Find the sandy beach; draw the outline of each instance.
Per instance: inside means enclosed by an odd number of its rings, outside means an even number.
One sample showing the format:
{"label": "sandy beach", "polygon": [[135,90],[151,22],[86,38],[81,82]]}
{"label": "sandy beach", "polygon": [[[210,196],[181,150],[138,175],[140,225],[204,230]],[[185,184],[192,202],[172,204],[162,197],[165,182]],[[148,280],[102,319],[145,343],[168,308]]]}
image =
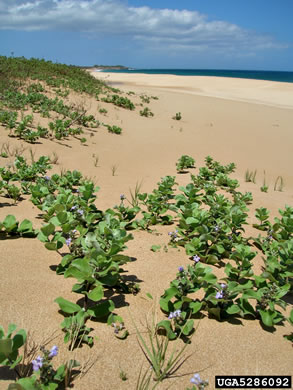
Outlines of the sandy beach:
{"label": "sandy beach", "polygon": [[116,73],[100,72],[102,73],[91,72],[91,74],[114,85],[141,86],[177,92],[188,93],[194,95],[213,97],[224,99],[261,104],[283,108],[293,108],[292,89],[292,83],[275,82],[262,80],[256,80],[236,78],[196,76],[183,76],[159,74],[121,73]]}
{"label": "sandy beach", "polygon": [[[284,180],[291,186],[293,184],[291,172],[292,160],[291,146],[292,140],[291,122],[293,118],[293,84],[258,80],[252,80],[214,77],[159,75],[109,73],[91,72],[94,76],[103,79],[115,87],[142,93],[155,94],[160,98],[151,104],[159,110],[151,120],[148,132],[155,131],[156,137],[154,148],[158,147],[161,152],[162,139],[168,138],[168,151],[172,156],[180,146],[187,154],[194,155],[200,162],[207,155],[215,156],[216,159],[227,162],[234,161],[238,166],[238,175],[243,175],[246,169],[253,170],[257,169],[260,181],[265,170],[268,178],[273,181],[278,175],[285,176]],[[182,120],[177,123],[171,117],[177,112],[182,112]],[[138,140],[138,144],[133,145],[133,150],[140,150],[145,145]],[[130,125],[142,127],[149,122],[141,120],[137,125],[135,121]],[[155,130],[159,122],[160,132]],[[152,157],[156,151],[152,148]],[[160,160],[160,166],[165,163]]]}
{"label": "sandy beach", "polygon": [[[255,223],[255,208],[262,206],[269,209],[272,217],[279,215],[277,210],[293,203],[293,128],[293,84],[229,78],[91,72],[95,76],[126,93],[133,91],[136,95],[126,95],[137,104],[135,111],[125,110],[87,96],[76,96],[76,101],[85,105],[88,111],[102,121],[120,126],[123,130],[120,136],[108,133],[103,127],[89,135],[85,146],[75,139],[58,142],[45,139],[38,145],[23,144],[26,149],[24,154],[28,157],[30,147],[36,156],[56,154],[60,157],[52,171],[59,173],[62,169],[79,170],[99,186],[97,205],[102,211],[119,203],[121,193],[130,198],[130,189],[141,183],[141,192],[151,192],[161,177],[168,175],[176,176],[176,181],[182,186],[190,182],[190,174],[177,174],[175,164],[181,155],[191,155],[196,161],[196,167],[203,167],[205,157],[209,155],[223,164],[234,162],[238,168],[231,176],[240,181],[240,190],[252,192],[254,200],[249,207],[249,222]],[[101,322],[91,323],[97,340],[91,350],[86,346],[76,352],[76,359],[82,361],[89,358],[97,361],[85,376],[76,382],[74,389],[79,390],[135,389],[140,367],[148,367],[138,343],[132,318],[144,333],[147,318],[151,320],[152,309],[156,310],[159,319],[165,318],[159,307],[158,300],[175,276],[179,266],[186,266],[190,261],[183,248],[157,252],[150,251],[151,246],[168,244],[170,227],[156,227],[158,234],[150,234],[144,231],[133,231],[134,240],[128,242],[126,254],[136,260],[123,266],[130,276],[140,281],[141,291],[137,296],[117,294],[113,299],[130,333],[124,342],[114,337],[112,328]],[[292,331],[290,325],[277,326],[275,332],[267,332],[260,326],[259,321],[241,320],[241,324],[221,322],[206,317],[196,323],[197,329],[185,355],[191,355],[179,372],[179,376],[163,382],[157,389],[185,390],[190,384],[190,376],[196,372],[211,383],[208,389],[213,390],[215,375],[292,375],[292,344],[282,337]],[[60,260],[60,254],[45,249],[40,240],[22,239],[0,240],[1,266],[0,310],[1,324],[6,329],[11,322],[30,331],[39,342],[47,335],[57,332],[54,344],[59,344],[61,352],[55,360],[61,364],[69,353],[63,344],[60,324],[63,319],[54,300],[58,295],[76,302],[76,294],[70,293],[73,281],[57,275],[52,269]],[[14,214],[18,220],[31,219],[36,228],[41,226],[37,208],[29,201],[29,197],[15,206],[11,200],[0,197],[0,221],[8,214]],[[158,97],[146,104],[155,115],[147,119],[139,115],[141,94]],[[9,138],[0,125],[0,145],[8,141],[12,146],[19,145],[21,141]],[[0,389],[7,389],[9,374],[0,367]],[[244,182],[246,169],[257,171],[255,184]],[[283,192],[274,191],[274,185],[280,175],[284,180]],[[265,179],[269,187],[268,194],[260,191]],[[118,377],[121,371],[125,371],[129,380],[123,381]],[[257,236],[259,232],[249,227],[246,233]],[[256,259],[257,267],[261,267],[262,261],[260,253]],[[178,121],[171,118],[180,111],[182,119]],[[108,109],[106,115],[97,114],[100,108]],[[155,298],[152,302],[145,296],[148,292]],[[0,158],[1,167],[8,161]],[[98,157],[98,164],[94,165],[94,156]],[[291,301],[287,312],[293,307]]]}

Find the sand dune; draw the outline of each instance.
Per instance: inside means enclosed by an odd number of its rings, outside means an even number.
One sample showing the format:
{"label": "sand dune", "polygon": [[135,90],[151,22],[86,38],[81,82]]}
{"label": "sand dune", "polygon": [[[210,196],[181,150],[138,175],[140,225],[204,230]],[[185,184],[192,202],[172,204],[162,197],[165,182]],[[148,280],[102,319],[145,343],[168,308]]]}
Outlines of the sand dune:
{"label": "sand dune", "polygon": [[[151,104],[154,108],[155,117],[147,122],[138,117],[128,122],[131,127],[148,128],[149,137],[145,134],[140,138],[132,139],[132,153],[139,153],[144,144],[145,138],[153,143],[152,148],[152,158],[156,158],[156,147],[161,156],[161,143],[168,139],[168,148],[164,151],[171,156],[175,156],[179,148],[201,160],[209,154],[220,160],[236,162],[238,169],[238,175],[244,175],[245,169],[258,170],[258,180],[263,180],[265,170],[267,179],[273,184],[278,175],[283,176],[288,186],[293,186],[292,165],[293,161],[291,149],[293,144],[292,122],[293,118],[293,84],[266,81],[210,77],[198,77],[163,75],[124,74],[118,73],[103,73],[102,78],[125,91],[132,90],[136,92],[158,95],[160,99],[156,102]],[[182,121],[177,122],[171,119],[179,110],[182,114]],[[101,73],[93,72],[94,76],[101,77]],[[136,133],[131,132],[131,138]],[[165,163],[160,160],[160,165]]]}
{"label": "sand dune", "polygon": [[[120,193],[129,196],[129,188],[133,189],[136,183],[142,182],[142,191],[151,191],[162,176],[175,175],[178,184],[185,185],[189,182],[189,175],[178,175],[174,165],[181,155],[187,154],[195,158],[197,167],[202,166],[205,157],[209,155],[224,164],[235,161],[238,170],[232,175],[240,181],[240,190],[253,192],[254,201],[249,213],[250,222],[255,221],[254,212],[256,207],[263,206],[271,210],[273,216],[287,204],[292,205],[293,186],[292,155],[293,135],[293,84],[248,80],[199,77],[159,76],[92,72],[95,76],[104,79],[125,92],[131,91],[159,97],[147,104],[155,115],[151,119],[139,116],[140,105],[132,112],[85,96],[80,99],[92,114],[98,115],[98,108],[105,107],[108,111],[107,115],[98,117],[102,121],[120,126],[124,129],[121,136],[111,135],[103,127],[88,137],[87,146],[74,139],[58,142],[43,139],[41,144],[31,146],[36,156],[58,154],[59,162],[52,170],[59,173],[61,169],[77,169],[100,185],[97,204],[102,209],[118,204]],[[127,253],[137,260],[126,265],[124,269],[141,280],[141,292],[136,296],[116,296],[116,302],[120,307],[117,311],[124,319],[130,334],[126,341],[117,340],[113,334],[113,329],[102,323],[93,323],[94,333],[98,340],[90,351],[86,346],[76,353],[76,359],[83,361],[90,356],[97,359],[96,364],[86,376],[76,383],[75,390],[86,390],[134,389],[141,364],[146,362],[138,345],[130,314],[139,325],[151,314],[153,304],[146,299],[147,291],[152,294],[156,302],[175,276],[178,266],[191,263],[183,250],[171,249],[154,253],[149,250],[153,244],[167,244],[169,227],[158,227],[158,235],[134,231],[135,240],[129,242]],[[71,292],[73,281],[56,275],[50,268],[60,261],[60,255],[46,250],[37,239],[0,240],[1,263],[0,316],[5,329],[10,321],[32,331],[39,341],[46,334],[58,330],[62,318],[54,301],[58,295],[76,302],[77,296]],[[264,332],[258,321],[243,320],[241,326],[205,318],[200,321],[188,353],[192,354],[180,372],[188,374],[198,372],[211,383],[209,389],[213,389],[215,375],[292,375],[292,346],[282,337],[290,331],[289,325],[278,327],[275,333]],[[42,221],[37,220],[38,210],[26,199],[16,206],[8,207],[9,200],[1,198],[0,221],[9,213],[15,214],[18,219],[29,218],[39,227]],[[158,389],[187,389],[191,375],[187,375],[163,383]],[[62,340],[63,336],[60,330],[55,342],[61,349],[57,362],[65,360],[66,353]],[[244,182],[245,169],[257,170],[256,184]],[[283,192],[273,191],[275,180],[281,174],[285,184]],[[0,143],[7,142],[16,145],[20,141],[7,138],[7,132],[1,128]],[[7,389],[7,374],[0,370],[0,389]],[[270,189],[267,194],[259,191],[265,177]],[[121,370],[125,371],[129,379],[124,382],[118,377]],[[182,120],[176,121],[172,118],[176,112],[181,112]],[[138,105],[141,101],[139,96],[130,96]],[[94,154],[99,157],[98,165],[94,165]],[[111,175],[114,164],[117,172]],[[259,255],[258,267],[263,263]],[[1,158],[1,164],[8,162]]]}
{"label": "sand dune", "polygon": [[92,72],[93,75],[117,85],[123,83],[130,85],[144,86],[166,89],[172,91],[186,93],[203,96],[215,97],[225,99],[263,104],[271,106],[287,108],[293,108],[293,83],[286,83],[258,80],[243,79],[237,78],[216,77],[194,76],[160,75],[154,75],[133,73],[100,73]]}

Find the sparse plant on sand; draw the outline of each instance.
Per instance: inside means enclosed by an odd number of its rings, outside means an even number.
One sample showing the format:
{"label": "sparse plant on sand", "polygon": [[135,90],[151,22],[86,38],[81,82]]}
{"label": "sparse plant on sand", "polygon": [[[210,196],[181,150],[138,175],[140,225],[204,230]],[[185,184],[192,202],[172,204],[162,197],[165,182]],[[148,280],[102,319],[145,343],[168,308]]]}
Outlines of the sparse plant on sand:
{"label": "sparse plant on sand", "polygon": [[6,158],[13,156],[13,152],[14,151],[10,150],[10,144],[9,142],[5,142],[1,145],[1,149],[0,153],[1,157]]}
{"label": "sparse plant on sand", "polygon": [[36,149],[34,152],[31,147],[29,150],[31,161],[32,164],[35,163],[35,159]]}
{"label": "sparse plant on sand", "polygon": [[139,198],[138,196],[140,192],[142,186],[142,182],[139,183],[137,182],[133,191],[130,189],[129,189],[131,200],[129,202],[132,206],[133,207],[138,207],[139,205]]}
{"label": "sparse plant on sand", "polygon": [[[152,317],[151,324],[147,323],[146,326],[147,338],[144,338],[141,332],[134,321],[133,322],[136,332],[139,345],[151,369],[151,377],[157,382],[162,382],[164,379],[173,377],[182,366],[188,358],[189,356],[185,357],[184,353],[189,344],[185,343],[181,346],[177,345],[183,341],[177,340],[170,351],[171,342],[168,337],[163,334],[159,334],[159,330],[155,320],[155,315],[153,312]],[[149,385],[148,373],[146,373],[141,379],[143,382],[147,382]],[[141,389],[145,387],[137,387]],[[141,372],[140,373],[141,378]]]}
{"label": "sparse plant on sand", "polygon": [[111,168],[112,176],[115,176],[116,173],[118,168],[117,165],[112,165]]}
{"label": "sparse plant on sand", "polygon": [[177,162],[176,165],[177,172],[181,173],[185,171],[185,169],[192,168],[194,168],[195,160],[191,157],[187,155],[182,155]]}
{"label": "sparse plant on sand", "polygon": [[128,98],[120,96],[116,94],[112,95],[108,95],[107,97],[101,99],[102,101],[107,103],[111,103],[119,107],[126,108],[124,109],[134,110],[135,108],[135,106]]}
{"label": "sparse plant on sand", "polygon": [[152,111],[151,113],[151,110],[147,107],[145,107],[144,110],[141,110],[140,113],[141,116],[149,117],[153,117],[154,115]]}
{"label": "sparse plant on sand", "polygon": [[284,187],[284,181],[282,176],[278,176],[275,182],[274,187],[274,191],[278,191],[282,192]]}
{"label": "sparse plant on sand", "polygon": [[150,102],[150,98],[146,95],[140,95],[140,97],[143,103],[149,104]]}
{"label": "sparse plant on sand", "polygon": [[264,178],[262,187],[260,188],[261,192],[265,192],[266,193],[268,192],[268,188],[269,188],[266,182],[266,174],[264,170]]}
{"label": "sparse plant on sand", "polygon": [[104,108],[100,108],[99,111],[100,114],[107,114],[108,112],[108,110]]}
{"label": "sparse plant on sand", "polygon": [[256,178],[257,170],[253,171],[251,171],[247,169],[245,173],[245,182],[253,182],[255,185],[256,181]]}
{"label": "sparse plant on sand", "polygon": [[177,120],[177,121],[182,119],[182,117],[181,112],[177,112],[179,113],[176,113],[176,115],[172,117],[172,119]]}
{"label": "sparse plant on sand", "polygon": [[120,371],[119,376],[122,381],[127,381],[128,379],[127,373],[123,370],[121,368]]}
{"label": "sparse plant on sand", "polygon": [[120,135],[122,133],[122,129],[118,126],[114,125],[113,126],[109,125],[106,125],[106,126],[108,130],[108,132]]}
{"label": "sparse plant on sand", "polygon": [[95,167],[98,167],[99,160],[99,156],[98,156],[95,154],[93,154],[94,164]]}
{"label": "sparse plant on sand", "polygon": [[58,165],[59,156],[58,155],[55,151],[53,151],[52,156],[51,158],[50,156],[50,163],[55,164],[53,165]]}

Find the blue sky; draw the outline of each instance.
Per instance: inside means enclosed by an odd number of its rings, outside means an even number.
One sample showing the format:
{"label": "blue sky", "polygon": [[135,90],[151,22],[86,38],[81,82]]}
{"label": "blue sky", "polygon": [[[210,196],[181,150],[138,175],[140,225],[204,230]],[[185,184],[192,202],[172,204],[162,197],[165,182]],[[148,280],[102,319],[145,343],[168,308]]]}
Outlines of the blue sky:
{"label": "blue sky", "polygon": [[16,56],[35,57],[70,64],[89,66],[97,64],[121,64],[132,67],[143,68],[179,68],[232,69],[286,70],[293,71],[293,30],[292,26],[293,0],[131,0],[0,0],[0,54],[8,56],[12,53]]}

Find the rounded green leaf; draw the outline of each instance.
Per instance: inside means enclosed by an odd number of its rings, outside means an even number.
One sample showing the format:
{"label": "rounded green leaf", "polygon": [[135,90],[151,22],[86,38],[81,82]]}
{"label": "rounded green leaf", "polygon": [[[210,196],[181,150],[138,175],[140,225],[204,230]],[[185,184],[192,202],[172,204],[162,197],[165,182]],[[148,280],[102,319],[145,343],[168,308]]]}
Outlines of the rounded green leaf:
{"label": "rounded green leaf", "polygon": [[89,299],[96,302],[102,299],[104,295],[104,290],[102,286],[103,285],[100,285],[96,287],[87,294]]}
{"label": "rounded green leaf", "polygon": [[26,389],[19,384],[15,383],[12,383],[14,384],[10,384],[8,387],[8,390],[24,390]]}
{"label": "rounded green leaf", "polygon": [[[72,277],[77,279],[80,283],[82,283],[87,279],[87,275],[86,275],[78,269],[74,267],[70,266],[64,273],[64,278],[68,278]],[[75,288],[75,284],[72,289],[73,293],[74,292],[80,293],[80,291],[76,291]],[[80,284],[79,287],[80,289]]]}
{"label": "rounded green leaf", "polygon": [[12,344],[13,344],[11,339],[3,339],[1,340],[0,341],[0,354],[4,354],[7,357],[11,354],[13,350],[12,348]]}
{"label": "rounded green leaf", "polygon": [[58,297],[53,301],[57,303],[62,311],[66,313],[71,314],[75,313],[81,310],[81,308],[80,306],[65,299],[61,297]]}
{"label": "rounded green leaf", "polygon": [[209,255],[206,259],[206,263],[209,264],[213,264],[211,265],[217,264],[219,260],[218,259],[215,255]]}
{"label": "rounded green leaf", "polygon": [[260,316],[261,314],[261,319],[264,325],[266,325],[268,327],[273,327],[274,323],[273,318],[274,320],[273,312],[269,311],[271,310],[266,311],[262,310],[259,310]]}
{"label": "rounded green leaf", "polygon": [[189,307],[192,309],[192,314],[196,314],[199,310],[200,311],[201,308],[203,303],[199,301],[194,302],[190,303]]}
{"label": "rounded green leaf", "polygon": [[171,312],[173,308],[173,305],[171,301],[167,299],[161,298],[159,304],[160,302],[160,306],[163,311],[167,312]]}
{"label": "rounded green leaf", "polygon": [[157,329],[163,328],[166,332],[166,334],[169,340],[173,340],[176,339],[177,336],[176,335],[173,331],[171,327],[171,324],[169,320],[162,320],[164,321],[160,321],[157,325]]}
{"label": "rounded green leaf", "polygon": [[33,230],[32,222],[30,220],[26,219],[24,219],[21,223],[18,228],[18,232],[23,233],[28,232],[32,232]]}
{"label": "rounded green leaf", "polygon": [[57,246],[56,242],[49,242],[45,243],[45,245],[46,249],[51,250],[55,250],[55,251],[57,250]]}
{"label": "rounded green leaf", "polygon": [[193,217],[187,217],[185,221],[187,225],[193,224],[197,224],[198,222],[198,220]]}
{"label": "rounded green leaf", "polygon": [[26,332],[24,329],[20,329],[13,338],[12,340],[13,342],[12,349],[15,350],[16,350],[25,344],[26,340],[27,337]]}
{"label": "rounded green leaf", "polygon": [[104,317],[110,314],[115,308],[115,306],[112,300],[108,300],[104,302],[103,302],[92,307],[87,310],[88,314],[91,316],[98,318]]}
{"label": "rounded green leaf", "polygon": [[65,206],[62,204],[57,204],[54,208],[55,212],[58,214],[64,211],[65,210]]}
{"label": "rounded green leaf", "polygon": [[191,319],[189,319],[183,327],[182,329],[182,333],[186,336],[187,336],[192,332],[194,325],[194,321]]}
{"label": "rounded green leaf", "polygon": [[221,311],[222,310],[218,307],[213,307],[215,308],[208,308],[208,312],[214,316],[220,321],[221,317],[220,315]]}
{"label": "rounded green leaf", "polygon": [[63,224],[67,222],[67,212],[63,211],[64,212],[61,212],[57,214],[57,218],[61,224]]}
{"label": "rounded green leaf", "polygon": [[152,245],[151,247],[151,251],[156,252],[160,250],[161,249],[161,245]]}
{"label": "rounded green leaf", "polygon": [[7,215],[3,222],[3,226],[5,227],[8,232],[12,231],[16,229],[18,224],[14,215]]}
{"label": "rounded green leaf", "polygon": [[51,223],[48,224],[41,228],[41,232],[47,237],[55,232],[55,226]]}
{"label": "rounded green leaf", "polygon": [[227,308],[226,311],[228,314],[232,315],[240,312],[241,309],[238,306],[234,304],[233,304]]}

